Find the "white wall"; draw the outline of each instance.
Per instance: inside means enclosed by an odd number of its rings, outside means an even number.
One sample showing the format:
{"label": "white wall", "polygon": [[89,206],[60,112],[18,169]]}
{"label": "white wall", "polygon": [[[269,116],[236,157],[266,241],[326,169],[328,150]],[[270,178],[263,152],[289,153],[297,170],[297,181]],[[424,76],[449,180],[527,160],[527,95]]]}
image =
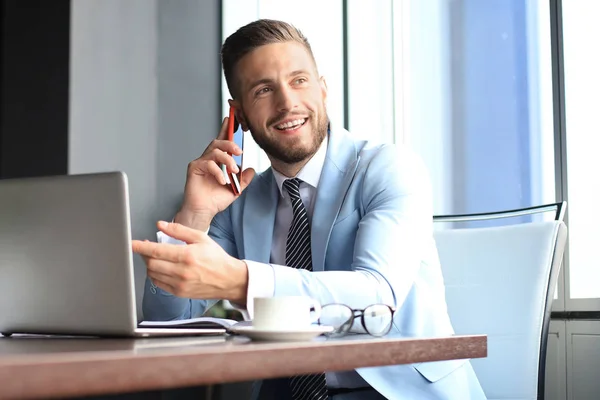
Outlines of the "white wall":
{"label": "white wall", "polygon": [[[69,123],[69,174],[117,170],[125,171],[129,178],[133,238],[155,239],[155,220],[172,217],[180,201],[188,162],[200,155],[210,140],[216,136],[220,123],[220,9],[217,0],[80,0],[71,2],[70,118]],[[139,313],[145,270],[141,259],[135,256],[136,291]]]}

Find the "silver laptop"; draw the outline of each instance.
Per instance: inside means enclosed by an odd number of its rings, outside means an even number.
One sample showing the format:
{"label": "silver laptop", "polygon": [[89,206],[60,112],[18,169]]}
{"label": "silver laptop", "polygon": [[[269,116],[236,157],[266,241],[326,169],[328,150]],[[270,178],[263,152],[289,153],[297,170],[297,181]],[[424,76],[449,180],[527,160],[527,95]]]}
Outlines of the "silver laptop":
{"label": "silver laptop", "polygon": [[0,180],[0,334],[23,333],[73,335],[146,337],[151,336],[207,335],[225,334],[225,329],[158,328],[139,328],[136,310],[127,176],[122,172]]}

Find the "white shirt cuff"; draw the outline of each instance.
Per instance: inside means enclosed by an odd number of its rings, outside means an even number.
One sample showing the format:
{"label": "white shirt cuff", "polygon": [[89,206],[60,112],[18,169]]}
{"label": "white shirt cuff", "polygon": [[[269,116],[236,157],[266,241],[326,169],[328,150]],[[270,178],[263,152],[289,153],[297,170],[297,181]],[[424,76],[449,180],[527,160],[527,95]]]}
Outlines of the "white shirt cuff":
{"label": "white shirt cuff", "polygon": [[187,244],[185,242],[171,237],[167,235],[161,231],[156,232],[157,238],[157,242],[159,243],[163,243],[178,244],[183,245]]}
{"label": "white shirt cuff", "polygon": [[273,269],[271,265],[248,260],[242,260],[246,263],[248,270],[248,286],[246,304],[246,309],[243,309],[232,303],[232,306],[242,313],[244,320],[253,320],[253,300],[257,297],[273,297],[274,293],[274,285],[275,279]]}
{"label": "white shirt cuff", "polygon": [[[164,243],[177,244],[184,245],[187,243],[186,242],[173,238],[167,235],[161,231],[156,232],[157,238],[157,242],[160,243]],[[209,227],[205,233],[208,234],[210,229],[210,225]]]}

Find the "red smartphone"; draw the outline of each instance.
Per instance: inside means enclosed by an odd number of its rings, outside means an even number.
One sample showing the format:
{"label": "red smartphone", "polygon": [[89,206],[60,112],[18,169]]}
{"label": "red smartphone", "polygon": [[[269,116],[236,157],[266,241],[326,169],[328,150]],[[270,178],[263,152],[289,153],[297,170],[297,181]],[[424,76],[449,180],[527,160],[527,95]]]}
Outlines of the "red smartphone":
{"label": "red smartphone", "polygon": [[[227,136],[229,140],[235,142],[243,151],[243,130],[235,117],[235,109],[230,106],[229,113]],[[227,174],[233,191],[235,195],[241,195],[241,184],[243,160],[243,155],[236,155],[228,154],[232,156],[239,169],[239,173],[233,173],[227,167]]]}

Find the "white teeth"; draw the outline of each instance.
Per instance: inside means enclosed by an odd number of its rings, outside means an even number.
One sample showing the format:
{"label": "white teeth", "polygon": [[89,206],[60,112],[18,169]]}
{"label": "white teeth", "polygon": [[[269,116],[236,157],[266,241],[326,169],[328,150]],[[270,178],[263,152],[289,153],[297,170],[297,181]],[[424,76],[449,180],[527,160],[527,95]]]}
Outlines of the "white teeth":
{"label": "white teeth", "polygon": [[300,119],[292,121],[282,124],[276,126],[277,129],[287,129],[298,126],[304,123],[305,121],[305,119]]}

